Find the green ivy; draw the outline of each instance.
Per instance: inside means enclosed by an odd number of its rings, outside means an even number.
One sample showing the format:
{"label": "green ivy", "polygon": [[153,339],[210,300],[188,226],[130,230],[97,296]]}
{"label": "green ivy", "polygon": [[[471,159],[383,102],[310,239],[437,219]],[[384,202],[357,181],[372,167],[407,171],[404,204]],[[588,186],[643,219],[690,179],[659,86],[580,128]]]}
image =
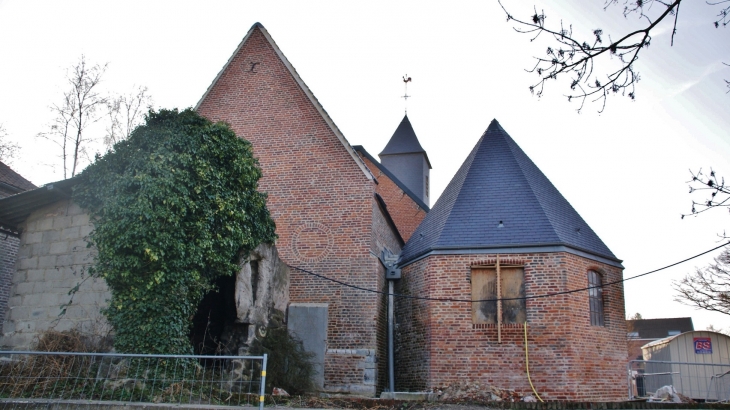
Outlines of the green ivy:
{"label": "green ivy", "polygon": [[91,213],[94,226],[89,242],[99,251],[91,272],[105,279],[111,291],[111,299],[104,313],[115,330],[114,344],[117,351],[133,353],[192,354],[189,332],[198,303],[219,276],[237,274],[239,255],[246,255],[260,243],[275,241],[275,226],[266,207],[266,195],[257,191],[258,181],[262,174],[249,142],[240,138],[224,123],[212,123],[189,108],[181,112],[174,110],[149,111],[146,123],[135,130],[129,139],[114,146],[114,150],[99,158],[82,173],[74,191],[74,200]]}

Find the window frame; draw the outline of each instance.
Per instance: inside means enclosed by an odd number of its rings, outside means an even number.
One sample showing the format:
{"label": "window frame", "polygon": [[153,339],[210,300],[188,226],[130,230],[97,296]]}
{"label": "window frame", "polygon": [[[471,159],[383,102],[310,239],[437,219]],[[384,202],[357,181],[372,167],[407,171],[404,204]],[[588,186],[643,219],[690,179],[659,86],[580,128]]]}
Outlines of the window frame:
{"label": "window frame", "polygon": [[588,287],[589,311],[590,326],[605,326],[605,304],[603,292],[604,281],[603,276],[599,271],[592,269],[587,272]]}

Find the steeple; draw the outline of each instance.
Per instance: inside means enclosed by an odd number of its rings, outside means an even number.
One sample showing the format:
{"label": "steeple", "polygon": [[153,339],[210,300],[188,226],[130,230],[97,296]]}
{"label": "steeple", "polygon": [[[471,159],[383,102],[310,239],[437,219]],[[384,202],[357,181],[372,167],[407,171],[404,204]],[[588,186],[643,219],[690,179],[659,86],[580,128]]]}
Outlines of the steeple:
{"label": "steeple", "polygon": [[422,147],[406,114],[384,149],[379,155],[382,164],[427,205],[430,205],[430,181],[429,181],[431,165],[426,152]]}
{"label": "steeple", "polygon": [[561,251],[571,252],[620,267],[620,262],[548,179],[497,122],[493,120],[431,210],[403,248],[400,264],[407,263],[431,252],[454,252],[458,250],[501,253]]}

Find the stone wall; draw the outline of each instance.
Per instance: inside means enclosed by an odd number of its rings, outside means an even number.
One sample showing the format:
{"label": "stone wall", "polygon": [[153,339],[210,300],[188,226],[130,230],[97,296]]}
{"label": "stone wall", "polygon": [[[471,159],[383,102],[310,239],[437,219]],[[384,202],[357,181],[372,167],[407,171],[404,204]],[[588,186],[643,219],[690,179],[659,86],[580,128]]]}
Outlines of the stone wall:
{"label": "stone wall", "polygon": [[[526,301],[530,368],[532,381],[542,398],[548,400],[583,400],[612,401],[625,399],[626,332],[623,289],[620,284],[603,288],[605,326],[590,325],[588,293],[581,292]],[[498,343],[496,325],[476,325],[472,323],[471,304],[467,302],[442,302],[399,299],[396,311],[399,325],[398,390],[419,390],[444,387],[463,381],[472,381],[525,393],[531,392],[525,369],[524,325],[520,324],[502,325],[502,343]],[[602,274],[604,283],[621,280],[622,269],[565,252],[549,253],[502,255],[503,263],[524,264],[525,290],[527,297],[588,287],[587,270],[595,270]],[[494,264],[496,255],[433,255],[405,267],[400,291],[438,298],[471,299],[470,271],[473,264]]]}
{"label": "stone wall", "polygon": [[[93,260],[93,249],[87,247],[86,239],[93,228],[88,215],[76,204],[68,200],[58,202],[33,212],[24,223],[15,271],[12,279],[6,319],[2,328],[1,346],[17,349],[30,348],[39,334],[48,329],[61,331],[75,329],[85,332],[101,334],[108,331],[108,326],[100,311],[110,296],[104,280],[89,277],[87,270]],[[79,290],[72,296],[68,293],[77,286]],[[61,315],[63,306],[67,304],[65,313]]]}

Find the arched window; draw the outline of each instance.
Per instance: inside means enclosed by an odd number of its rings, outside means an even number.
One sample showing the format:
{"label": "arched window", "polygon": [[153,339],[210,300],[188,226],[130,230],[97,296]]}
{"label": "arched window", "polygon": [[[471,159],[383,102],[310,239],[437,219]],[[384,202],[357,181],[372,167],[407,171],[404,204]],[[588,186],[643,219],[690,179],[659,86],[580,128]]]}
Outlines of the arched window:
{"label": "arched window", "polygon": [[603,285],[601,276],[597,271],[590,270],[588,273],[588,283],[590,288],[589,291],[589,297],[590,319],[591,325],[596,326],[604,326],[604,314],[603,291],[602,287]]}

